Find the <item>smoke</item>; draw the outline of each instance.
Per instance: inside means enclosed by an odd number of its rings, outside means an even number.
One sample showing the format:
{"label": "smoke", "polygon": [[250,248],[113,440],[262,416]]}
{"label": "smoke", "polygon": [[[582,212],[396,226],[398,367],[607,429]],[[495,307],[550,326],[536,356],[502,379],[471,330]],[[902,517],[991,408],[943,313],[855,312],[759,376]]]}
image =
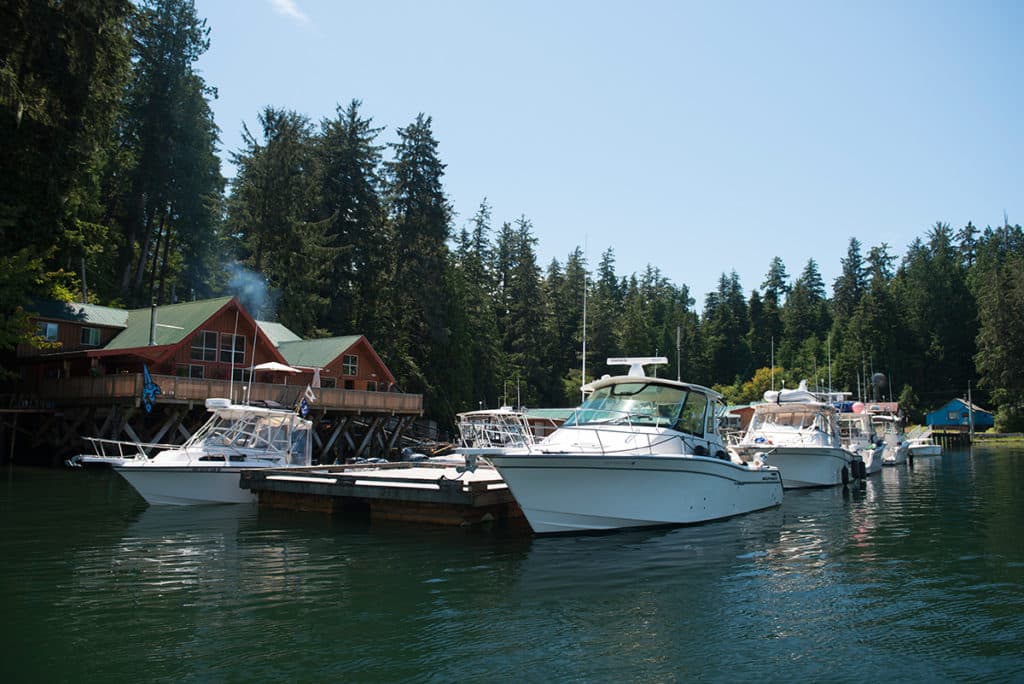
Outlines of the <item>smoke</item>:
{"label": "smoke", "polygon": [[262,275],[248,269],[238,262],[231,262],[225,267],[229,275],[228,288],[229,293],[238,297],[241,303],[249,312],[254,317],[261,320],[276,320],[276,311],[278,302],[280,298],[280,292],[271,289]]}

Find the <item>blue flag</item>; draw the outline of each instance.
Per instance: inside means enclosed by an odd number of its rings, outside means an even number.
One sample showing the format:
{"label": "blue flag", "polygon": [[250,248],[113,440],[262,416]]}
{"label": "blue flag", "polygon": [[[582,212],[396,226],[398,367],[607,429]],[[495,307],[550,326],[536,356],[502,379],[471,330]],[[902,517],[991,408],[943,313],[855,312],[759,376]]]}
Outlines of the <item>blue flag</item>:
{"label": "blue flag", "polygon": [[307,401],[305,397],[303,397],[300,403],[299,408],[299,412],[302,417],[306,417],[309,411],[309,407]]}
{"label": "blue flag", "polygon": [[153,403],[158,395],[162,394],[160,387],[154,383],[148,370],[148,366],[144,364],[143,371],[143,377],[142,400],[147,413],[151,412]]}

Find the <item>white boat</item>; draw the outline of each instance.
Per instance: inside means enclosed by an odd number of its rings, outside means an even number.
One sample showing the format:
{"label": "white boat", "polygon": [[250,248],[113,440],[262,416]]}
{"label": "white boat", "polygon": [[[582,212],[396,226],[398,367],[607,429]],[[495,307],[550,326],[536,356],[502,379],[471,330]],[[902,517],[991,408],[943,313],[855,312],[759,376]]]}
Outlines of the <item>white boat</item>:
{"label": "white boat", "polygon": [[939,443],[935,442],[930,433],[909,439],[907,443],[907,449],[910,458],[934,456],[940,456],[942,453],[942,447]]}
{"label": "white boat", "polygon": [[839,413],[838,418],[841,438],[844,448],[859,456],[864,465],[864,475],[870,475],[881,472],[884,447],[882,439],[875,431],[870,415],[866,413]]}
{"label": "white boat", "polygon": [[635,359],[608,359],[609,365],[630,365],[627,375],[601,378],[583,388],[590,395],[556,431],[537,443],[511,447],[471,447],[458,450],[469,459],[483,457],[495,466],[511,491],[535,534],[578,532],[700,523],[780,505],[783,491],[778,470],[760,463],[742,464],[731,462],[717,430],[716,407],[721,395],[699,385],[646,376],[643,365],[667,362],[663,357]]}
{"label": "white boat", "polygon": [[207,399],[206,406],[212,413],[210,419],[183,444],[160,451],[150,458],[145,456],[125,459],[111,465],[149,504],[180,505],[215,503],[247,503],[256,501],[256,494],[240,487],[240,471],[244,469],[293,467],[310,465],[311,457],[311,422],[288,410],[231,404],[228,399]]}
{"label": "white boat", "polygon": [[883,438],[884,448],[882,461],[884,465],[900,465],[907,461],[908,447],[902,424],[902,420],[899,416],[890,414],[872,414],[872,421],[878,434]]}
{"label": "white boat", "polygon": [[843,447],[838,425],[836,408],[819,400],[806,389],[806,382],[801,382],[799,389],[764,393],[765,403],[755,405],[751,421],[742,439],[731,447],[735,458],[743,463],[762,461],[779,468],[785,489],[830,486],[848,483],[856,475],[860,465],[857,458]]}
{"label": "white boat", "polygon": [[524,412],[506,406],[498,409],[485,409],[457,414],[457,422],[460,438],[460,447],[493,447],[530,446],[536,441],[533,430]]}

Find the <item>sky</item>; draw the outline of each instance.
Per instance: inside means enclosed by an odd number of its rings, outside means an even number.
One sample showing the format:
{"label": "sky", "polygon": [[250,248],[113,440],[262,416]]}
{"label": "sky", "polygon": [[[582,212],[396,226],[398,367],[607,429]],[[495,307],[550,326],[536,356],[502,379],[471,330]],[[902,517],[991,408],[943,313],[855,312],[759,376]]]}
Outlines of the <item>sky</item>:
{"label": "sky", "polygon": [[212,105],[221,136],[225,176],[234,176],[228,153],[240,150],[243,122],[255,133],[258,113],[267,105],[296,111],[319,123],[356,98],[388,143],[421,112],[431,118],[447,194],[455,210],[454,232],[468,224],[486,198],[495,228],[524,216],[532,223],[541,267],[581,247],[593,272],[606,249],[613,248],[617,275],[628,276],[652,265],[676,285],[687,285],[699,311],[722,274],[735,270],[746,293],[760,288],[773,256],[782,257],[792,281],[813,257],[830,291],[853,236],[867,249],[886,242],[896,257],[940,220],[958,230],[970,220],[980,228],[1024,221],[1024,3],[1010,1],[771,1],[497,1],[196,0],[197,14],[207,20],[212,45],[195,67],[219,95]]}

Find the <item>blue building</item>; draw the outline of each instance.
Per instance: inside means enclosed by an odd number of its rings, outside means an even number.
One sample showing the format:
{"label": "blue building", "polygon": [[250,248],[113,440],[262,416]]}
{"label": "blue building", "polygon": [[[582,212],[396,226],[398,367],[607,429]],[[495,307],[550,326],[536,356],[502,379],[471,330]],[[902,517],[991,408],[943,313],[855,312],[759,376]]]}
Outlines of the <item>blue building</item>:
{"label": "blue building", "polygon": [[986,430],[994,425],[994,415],[974,404],[970,404],[964,399],[957,398],[951,400],[944,406],[927,414],[926,419],[926,425],[937,428],[956,429],[968,430],[970,423],[970,415],[973,411],[974,430]]}

